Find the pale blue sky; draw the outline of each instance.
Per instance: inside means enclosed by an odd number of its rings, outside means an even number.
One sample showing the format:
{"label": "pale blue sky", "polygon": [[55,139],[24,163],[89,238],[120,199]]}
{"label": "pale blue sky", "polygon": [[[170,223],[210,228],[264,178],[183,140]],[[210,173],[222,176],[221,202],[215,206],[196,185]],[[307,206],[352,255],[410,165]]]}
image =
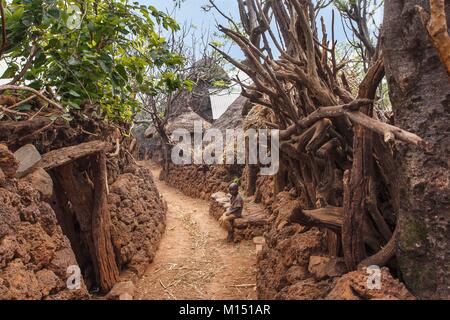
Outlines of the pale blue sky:
{"label": "pale blue sky", "polygon": [[[201,7],[209,2],[206,0],[186,0],[176,12],[175,19],[182,24],[186,22],[191,23],[197,27],[197,32],[202,32],[210,28],[211,32],[215,32],[216,21],[227,26],[227,21],[219,14],[214,9],[209,12],[204,12]],[[230,13],[237,20],[239,16],[237,6],[237,2],[234,0],[216,0],[216,4],[220,7],[223,12]],[[139,0],[141,3],[155,5],[159,10],[171,12],[174,6],[173,0]],[[345,36],[337,10],[335,10],[336,16],[335,30],[336,40],[341,41],[345,41]],[[320,15],[324,17],[329,34],[331,29],[331,24],[332,8],[331,6],[321,11]],[[241,58],[242,54],[238,48],[234,47],[231,51],[231,55],[237,58]]]}

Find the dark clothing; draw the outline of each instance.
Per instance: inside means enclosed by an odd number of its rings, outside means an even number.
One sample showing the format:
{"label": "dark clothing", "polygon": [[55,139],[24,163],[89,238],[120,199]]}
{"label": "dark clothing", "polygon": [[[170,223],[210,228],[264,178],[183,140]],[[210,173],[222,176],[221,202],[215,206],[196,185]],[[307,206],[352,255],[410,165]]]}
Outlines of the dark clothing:
{"label": "dark clothing", "polygon": [[232,196],[230,200],[231,204],[231,206],[228,210],[227,215],[233,215],[237,218],[243,217],[242,216],[242,214],[244,202],[240,194],[235,195],[237,196]]}

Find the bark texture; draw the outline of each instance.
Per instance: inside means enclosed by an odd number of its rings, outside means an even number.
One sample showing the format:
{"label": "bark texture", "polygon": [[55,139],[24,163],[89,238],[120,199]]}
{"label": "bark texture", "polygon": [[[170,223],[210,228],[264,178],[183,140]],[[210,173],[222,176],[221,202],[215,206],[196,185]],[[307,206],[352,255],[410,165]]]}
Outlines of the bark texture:
{"label": "bark texture", "polygon": [[[410,0],[402,1],[390,0],[385,2],[384,49],[387,79],[389,83],[391,98],[395,113],[396,124],[423,137],[433,144],[433,152],[424,153],[412,145],[402,145],[398,154],[401,172],[400,186],[401,190],[397,254],[404,281],[414,294],[423,299],[450,299],[450,279],[448,275],[450,263],[450,184],[449,162],[450,146],[450,85],[446,71],[421,21],[420,16],[415,7],[419,6],[429,11],[428,1]],[[446,3],[447,19],[450,15],[450,2]]]}

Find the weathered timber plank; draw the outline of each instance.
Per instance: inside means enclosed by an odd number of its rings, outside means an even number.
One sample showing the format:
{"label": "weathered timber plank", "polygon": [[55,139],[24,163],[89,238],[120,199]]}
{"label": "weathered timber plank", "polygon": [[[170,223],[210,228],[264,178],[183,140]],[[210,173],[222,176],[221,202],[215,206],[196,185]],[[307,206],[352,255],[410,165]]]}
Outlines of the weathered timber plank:
{"label": "weathered timber plank", "polygon": [[109,145],[107,142],[101,141],[96,140],[69,147],[54,150],[43,155],[39,166],[46,170],[49,170],[66,165],[81,158],[83,158],[108,149]]}

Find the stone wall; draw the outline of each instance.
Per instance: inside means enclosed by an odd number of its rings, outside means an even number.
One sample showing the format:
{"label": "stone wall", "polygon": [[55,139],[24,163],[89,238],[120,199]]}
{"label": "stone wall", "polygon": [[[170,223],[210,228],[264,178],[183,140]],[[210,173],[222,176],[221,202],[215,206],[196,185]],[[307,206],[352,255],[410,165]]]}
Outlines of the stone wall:
{"label": "stone wall", "polygon": [[291,224],[289,218],[294,208],[301,204],[293,192],[281,192],[276,197],[268,223],[268,230],[265,234],[265,245],[257,258],[257,294],[259,299],[269,300],[273,299],[292,300],[310,300],[325,299],[336,300],[387,299],[394,300],[415,299],[400,281],[393,278],[388,269],[382,269],[382,289],[368,290],[367,285],[369,274],[364,270],[348,273],[343,258],[329,256],[325,246],[326,237],[323,231],[316,228],[308,229],[296,224]]}
{"label": "stone wall", "polygon": [[179,190],[186,195],[191,197],[205,200],[209,200],[212,194],[219,191],[227,191],[230,183],[236,178],[240,178],[242,169],[240,166],[231,166],[219,165],[215,166],[199,165],[178,165],[170,164],[168,174],[162,172],[165,182],[169,185]]}
{"label": "stone wall", "polygon": [[153,181],[153,177],[150,171],[145,167],[136,168],[135,172],[123,174],[111,185],[108,203],[111,215],[112,224],[112,228],[111,232],[116,254],[116,259],[122,269],[126,268],[141,277],[147,265],[153,261],[166,225],[166,217],[167,205],[160,195]]}
{"label": "stone wall", "polygon": [[[65,197],[66,191],[60,185],[53,171],[50,176],[45,170],[39,167],[40,154],[31,144],[26,146],[31,150],[21,157],[19,152],[14,154],[5,146],[0,144],[0,299],[90,299],[89,290],[97,288],[95,265],[89,250],[88,239],[89,234],[81,230],[81,225],[73,209],[73,204]],[[149,170],[139,166],[128,158],[120,156],[109,160],[109,190],[107,207],[108,215],[104,221],[112,221],[106,227],[110,229],[112,248],[110,258],[122,273],[120,280],[141,276],[147,265],[153,261],[165,228],[167,205],[162,199],[153,181],[153,176]],[[81,272],[82,287],[78,290],[68,290],[66,285],[68,266],[77,266]],[[23,171],[23,176],[19,179],[17,175]]]}
{"label": "stone wall", "polygon": [[40,193],[25,181],[9,180],[0,188],[0,299],[85,299],[89,297],[88,293],[83,281],[79,290],[67,290],[66,282],[68,277],[67,268],[72,265],[78,265],[69,241],[62,231],[55,214],[50,205],[42,201]]}

